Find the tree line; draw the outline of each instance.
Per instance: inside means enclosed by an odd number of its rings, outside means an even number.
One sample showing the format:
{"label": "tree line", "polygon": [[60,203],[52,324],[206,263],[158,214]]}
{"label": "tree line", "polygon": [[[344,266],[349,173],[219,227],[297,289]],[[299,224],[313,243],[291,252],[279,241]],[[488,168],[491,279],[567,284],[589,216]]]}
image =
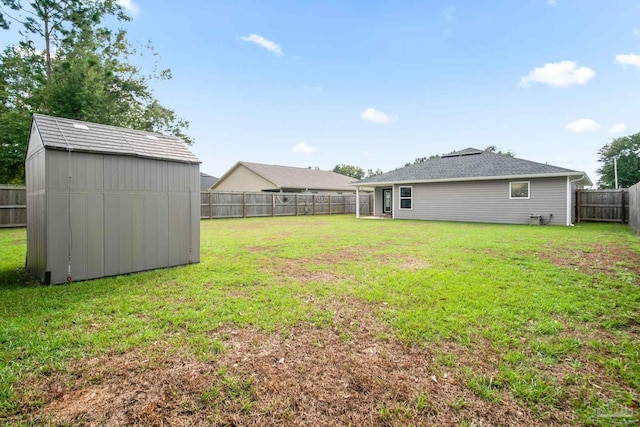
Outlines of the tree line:
{"label": "tree line", "polygon": [[24,160],[32,113],[38,113],[142,130],[173,134],[190,143],[194,142],[186,133],[189,123],[177,116],[174,111],[160,103],[149,86],[151,81],[171,79],[171,69],[156,70],[146,74],[133,63],[133,58],[140,55],[152,56],[157,67],[157,56],[152,45],[136,46],[129,42],[126,30],[122,28],[112,29],[113,24],[121,26],[131,19],[115,0],[0,0],[0,28],[6,30],[15,26],[21,37],[17,43],[7,46],[0,54],[0,183],[24,183]]}

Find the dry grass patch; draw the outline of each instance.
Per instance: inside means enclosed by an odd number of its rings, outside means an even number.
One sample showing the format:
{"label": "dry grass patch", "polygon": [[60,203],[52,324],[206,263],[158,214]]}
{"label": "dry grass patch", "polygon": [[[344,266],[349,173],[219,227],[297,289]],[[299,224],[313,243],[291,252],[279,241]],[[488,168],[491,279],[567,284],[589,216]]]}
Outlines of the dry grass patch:
{"label": "dry grass patch", "polygon": [[561,246],[554,243],[546,244],[547,250],[539,253],[540,258],[552,262],[554,265],[579,271],[585,274],[592,275],[600,273],[611,276],[618,276],[621,272],[640,276],[640,253],[626,246],[618,245],[614,244],[604,245],[596,243],[575,248],[570,248],[565,245]]}
{"label": "dry grass patch", "polygon": [[[334,313],[334,321],[330,328],[318,328],[308,325],[294,327],[286,333],[267,334],[252,328],[241,329],[225,328],[214,333],[212,338],[225,340],[226,352],[213,362],[199,362],[183,353],[172,352],[167,345],[157,344],[148,349],[78,361],[70,365],[66,371],[43,378],[33,378],[20,385],[26,390],[31,390],[31,398],[43,402],[31,412],[37,420],[59,425],[264,425],[268,426],[291,425],[459,425],[464,422],[479,425],[542,425],[541,421],[507,395],[502,396],[499,405],[481,398],[467,388],[468,379],[454,368],[437,363],[437,358],[430,350],[406,345],[392,338],[390,327],[374,319],[377,308],[354,300],[330,302],[327,308]],[[466,362],[463,348],[448,343],[440,349],[456,354],[462,364]],[[482,357],[475,360],[481,366],[493,364]]]}

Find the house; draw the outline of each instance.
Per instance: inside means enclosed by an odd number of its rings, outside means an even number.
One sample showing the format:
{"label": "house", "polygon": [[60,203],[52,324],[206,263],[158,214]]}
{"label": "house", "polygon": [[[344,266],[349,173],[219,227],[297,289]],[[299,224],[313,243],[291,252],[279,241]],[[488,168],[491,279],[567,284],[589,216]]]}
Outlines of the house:
{"label": "house", "polygon": [[27,226],[27,269],[47,284],[83,280],[198,262],[200,258],[199,196],[199,161],[179,138],[170,136],[42,115],[33,114],[26,158]]}
{"label": "house", "polygon": [[588,176],[582,172],[497,154],[472,148],[465,149],[362,180],[353,185],[357,187],[374,187],[374,216],[386,215],[396,219],[413,219],[516,224],[526,224],[540,220],[542,224],[571,225],[574,220],[574,190],[593,185]]}
{"label": "house", "polygon": [[200,187],[201,191],[205,191],[209,190],[212,185],[218,180],[218,178],[207,174],[202,172],[200,172]]}
{"label": "house", "polygon": [[355,179],[334,172],[315,169],[263,164],[239,161],[225,173],[219,179],[210,189],[214,191],[245,192],[283,192],[317,194],[354,194],[356,191],[352,184]]}

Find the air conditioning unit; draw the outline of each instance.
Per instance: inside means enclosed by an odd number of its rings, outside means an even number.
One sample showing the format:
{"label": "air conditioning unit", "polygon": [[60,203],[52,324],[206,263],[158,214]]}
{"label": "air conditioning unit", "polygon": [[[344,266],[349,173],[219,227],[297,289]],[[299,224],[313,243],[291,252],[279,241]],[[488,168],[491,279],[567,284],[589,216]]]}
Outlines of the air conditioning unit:
{"label": "air conditioning unit", "polygon": [[529,221],[529,225],[537,225],[537,226],[541,225],[541,220],[542,216],[540,215],[530,215]]}

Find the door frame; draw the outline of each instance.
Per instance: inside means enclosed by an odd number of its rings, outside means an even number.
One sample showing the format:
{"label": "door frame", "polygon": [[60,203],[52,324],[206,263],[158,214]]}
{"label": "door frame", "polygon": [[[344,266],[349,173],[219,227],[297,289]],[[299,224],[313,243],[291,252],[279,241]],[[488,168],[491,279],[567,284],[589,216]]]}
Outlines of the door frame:
{"label": "door frame", "polygon": [[[382,208],[382,214],[385,215],[392,214],[393,212],[393,188],[391,187],[384,187],[386,188],[381,188]],[[385,193],[388,192],[390,196],[389,197],[389,201],[388,210],[386,210],[387,206],[385,206],[386,199],[385,197]]]}

